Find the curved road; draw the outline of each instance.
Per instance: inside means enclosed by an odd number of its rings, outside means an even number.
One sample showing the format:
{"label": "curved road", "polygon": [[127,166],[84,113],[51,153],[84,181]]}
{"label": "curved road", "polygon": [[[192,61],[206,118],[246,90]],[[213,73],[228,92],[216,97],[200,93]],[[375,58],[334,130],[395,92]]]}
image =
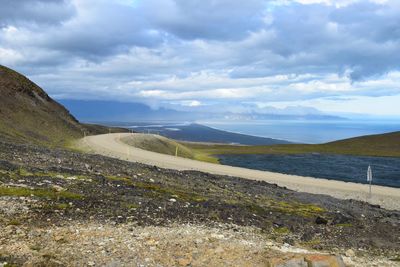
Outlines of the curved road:
{"label": "curved road", "polygon": [[339,181],[283,174],[249,169],[209,163],[183,158],[166,155],[144,150],[130,146],[122,142],[121,138],[131,135],[136,135],[129,133],[123,133],[119,134],[110,134],[91,136],[86,137],[80,140],[78,145],[86,151],[134,162],[138,162],[163,168],[182,170],[195,170],[214,174],[232,176],[255,180],[260,180],[286,187],[293,190],[311,193],[331,195],[338,198],[364,200],[374,204],[378,204],[387,209],[395,209],[400,210],[400,189],[380,186],[373,186],[372,190],[373,194],[371,199],[368,198],[368,186],[363,184],[349,183]]}

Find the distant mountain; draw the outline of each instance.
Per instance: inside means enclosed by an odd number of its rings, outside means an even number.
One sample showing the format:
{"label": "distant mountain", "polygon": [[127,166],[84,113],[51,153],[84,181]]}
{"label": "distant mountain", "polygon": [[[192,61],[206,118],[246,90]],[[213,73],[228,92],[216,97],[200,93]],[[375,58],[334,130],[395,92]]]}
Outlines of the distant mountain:
{"label": "distant mountain", "polygon": [[84,131],[92,133],[106,132],[108,130],[101,126],[87,125],[80,124],[78,120],[70,114],[68,110],[48,96],[41,88],[24,76],[6,67],[0,65],[0,140],[8,140],[50,145],[61,145],[71,139],[81,137]]}
{"label": "distant mountain", "polygon": [[82,121],[98,122],[109,121],[141,121],[168,120],[181,121],[194,120],[197,116],[193,114],[189,114],[186,112],[181,112],[169,109],[162,108],[155,110],[144,104],[138,103],[128,103],[112,101],[75,100],[58,100],[71,111],[71,113]]}
{"label": "distant mountain", "polygon": [[165,108],[153,109],[145,104],[110,101],[84,100],[65,100],[61,99],[60,102],[70,110],[72,114],[82,121],[100,122],[109,121],[126,121],[130,122],[147,121],[188,121],[193,122],[197,120],[269,120],[294,120],[298,119],[321,120],[333,120],[344,119],[341,117],[333,116],[318,112],[314,109],[307,108],[291,107],[283,110],[275,109],[267,109],[265,113],[253,111],[241,113],[237,113],[230,111],[223,111],[214,107],[195,107],[182,110],[177,110],[173,108]]}

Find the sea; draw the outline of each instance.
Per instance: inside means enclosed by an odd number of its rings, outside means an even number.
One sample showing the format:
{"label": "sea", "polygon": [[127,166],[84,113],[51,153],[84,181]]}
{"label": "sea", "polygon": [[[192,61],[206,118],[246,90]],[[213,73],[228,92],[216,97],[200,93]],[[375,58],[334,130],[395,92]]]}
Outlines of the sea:
{"label": "sea", "polygon": [[396,131],[400,131],[400,120],[315,120],[268,120],[264,121],[202,121],[198,123],[222,130],[239,133],[290,141],[297,143],[306,143],[313,144],[322,143],[359,136],[384,133]]}

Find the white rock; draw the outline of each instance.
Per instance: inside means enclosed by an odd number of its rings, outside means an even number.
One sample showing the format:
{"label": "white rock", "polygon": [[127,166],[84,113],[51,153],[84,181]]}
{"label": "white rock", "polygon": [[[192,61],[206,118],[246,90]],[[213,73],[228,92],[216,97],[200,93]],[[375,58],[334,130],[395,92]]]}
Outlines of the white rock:
{"label": "white rock", "polygon": [[345,253],[346,256],[349,257],[354,257],[355,256],[355,252],[351,249],[348,249]]}

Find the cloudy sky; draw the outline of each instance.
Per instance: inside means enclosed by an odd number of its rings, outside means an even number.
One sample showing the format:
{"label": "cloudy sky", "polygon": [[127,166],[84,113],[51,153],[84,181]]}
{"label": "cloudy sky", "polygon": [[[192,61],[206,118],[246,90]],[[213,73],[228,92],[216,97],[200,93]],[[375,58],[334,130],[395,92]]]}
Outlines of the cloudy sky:
{"label": "cloudy sky", "polygon": [[50,95],[58,99],[97,99],[147,103],[152,106],[185,107],[221,107],[244,111],[297,106],[312,107],[327,112],[342,112],[400,116],[400,1],[394,0],[149,0],[0,0],[0,63],[22,72],[45,89]]}

